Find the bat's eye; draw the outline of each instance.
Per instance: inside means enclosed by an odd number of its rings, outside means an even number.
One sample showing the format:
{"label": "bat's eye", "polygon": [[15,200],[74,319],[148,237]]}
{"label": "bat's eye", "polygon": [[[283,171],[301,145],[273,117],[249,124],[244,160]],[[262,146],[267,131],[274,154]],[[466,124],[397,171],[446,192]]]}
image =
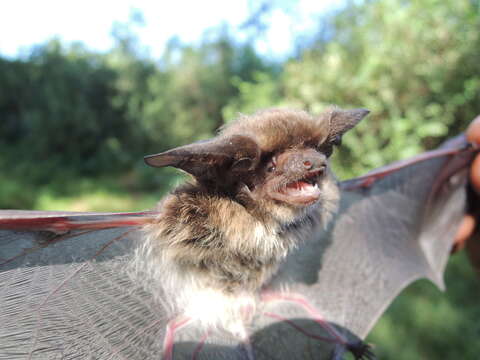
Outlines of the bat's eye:
{"label": "bat's eye", "polygon": [[273,157],[269,163],[268,162],[267,168],[267,172],[274,172],[276,169],[276,159],[274,158]]}

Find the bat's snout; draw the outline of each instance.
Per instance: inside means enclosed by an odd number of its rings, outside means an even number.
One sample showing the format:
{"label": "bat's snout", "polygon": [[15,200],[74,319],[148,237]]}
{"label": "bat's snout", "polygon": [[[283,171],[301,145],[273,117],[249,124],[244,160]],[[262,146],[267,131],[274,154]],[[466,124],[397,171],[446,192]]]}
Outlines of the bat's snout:
{"label": "bat's snout", "polygon": [[291,173],[307,174],[314,173],[319,175],[326,171],[326,163],[327,159],[325,155],[316,151],[313,149],[304,149],[302,150],[294,150],[281,154],[278,159],[278,163],[282,168],[284,172]]}

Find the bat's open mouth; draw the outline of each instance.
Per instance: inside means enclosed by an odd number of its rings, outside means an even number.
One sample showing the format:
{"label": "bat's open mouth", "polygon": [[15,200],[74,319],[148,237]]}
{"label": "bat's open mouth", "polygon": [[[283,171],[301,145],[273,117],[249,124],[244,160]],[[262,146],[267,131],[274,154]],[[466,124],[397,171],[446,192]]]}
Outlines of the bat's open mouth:
{"label": "bat's open mouth", "polygon": [[319,178],[323,173],[322,169],[317,171],[311,172],[303,178],[289,183],[284,187],[283,187],[277,192],[271,195],[273,198],[295,205],[302,205],[304,206],[309,205],[315,202],[320,198],[321,192],[318,184]]}

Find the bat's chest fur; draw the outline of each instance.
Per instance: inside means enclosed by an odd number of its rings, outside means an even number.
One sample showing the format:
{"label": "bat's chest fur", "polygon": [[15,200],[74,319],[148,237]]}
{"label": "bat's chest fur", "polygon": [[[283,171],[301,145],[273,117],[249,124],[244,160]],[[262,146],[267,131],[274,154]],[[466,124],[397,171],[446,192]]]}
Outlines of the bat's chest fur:
{"label": "bat's chest fur", "polygon": [[[180,261],[186,270],[201,273],[205,273],[206,285],[230,293],[246,291],[250,292],[260,288],[268,279],[293,245],[293,241],[280,231],[280,227],[274,225],[266,226],[260,222],[252,221],[247,228],[235,231],[217,232],[214,239],[207,240],[208,246],[202,240],[195,244],[198,257],[186,259],[180,255]],[[190,251],[186,247],[185,251]]]}
{"label": "bat's chest fur", "polygon": [[297,238],[278,221],[268,217],[258,218],[258,214],[253,214],[240,204],[228,198],[210,198],[206,196],[178,192],[165,199],[161,205],[158,221],[144,227],[144,240],[135,257],[135,266],[142,271],[141,281],[158,297],[161,302],[171,308],[172,313],[181,313],[209,324],[220,325],[229,328],[235,323],[245,307],[255,306],[256,298],[262,286],[266,284],[290,249],[297,243]]}
{"label": "bat's chest fur", "polygon": [[256,291],[265,283],[288,252],[295,244],[294,238],[285,230],[281,223],[270,217],[259,218],[237,202],[227,198],[213,198],[206,196],[177,193],[166,200],[162,205],[162,215],[157,223],[146,228],[153,252],[157,254],[160,261],[168,264],[183,276],[188,276],[198,282],[198,286],[207,287],[230,294]]}

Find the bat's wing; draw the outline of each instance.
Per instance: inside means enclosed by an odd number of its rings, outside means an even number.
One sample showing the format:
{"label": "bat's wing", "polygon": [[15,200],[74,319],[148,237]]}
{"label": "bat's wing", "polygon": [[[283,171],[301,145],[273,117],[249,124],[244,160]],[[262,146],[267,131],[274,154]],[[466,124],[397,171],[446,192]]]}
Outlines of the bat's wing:
{"label": "bat's wing", "polygon": [[140,359],[153,358],[162,351],[162,341],[167,320],[158,306],[131,280],[125,270],[125,265],[130,254],[137,227],[152,217],[151,213],[114,214],[0,211],[0,359]]}
{"label": "bat's wing", "polygon": [[[180,330],[175,334],[174,359],[233,359],[252,360],[252,352],[255,359],[339,359],[345,347],[333,345],[324,338],[333,338],[317,324],[324,321],[334,325],[341,334],[351,340],[364,337],[394,297],[413,280],[426,276],[442,287],[442,274],[453,237],[465,208],[466,169],[474,153],[459,146],[448,151],[434,153],[419,159],[380,170],[367,176],[342,183],[341,211],[328,231],[320,230],[289,256],[272,282],[269,291],[283,291],[304,297],[309,303],[299,307],[303,300],[293,302],[267,301],[257,309],[251,329],[250,346],[226,333],[203,333],[193,325]],[[0,212],[0,228],[9,229],[0,232],[0,359],[160,359],[164,346],[168,320],[161,306],[131,280],[124,270],[131,254],[137,226],[153,215],[149,213],[135,214],[76,214],[66,213]],[[76,229],[72,237],[69,229]]]}
{"label": "bat's wing", "polygon": [[[152,295],[139,286],[128,271],[137,238],[142,235],[138,228],[159,214],[154,212],[128,213],[77,213],[1,210],[0,215],[0,359],[129,359],[161,359],[164,351],[164,342],[168,336],[168,325],[170,321],[162,304],[154,300]],[[195,358],[245,359],[245,352],[237,338],[223,334],[212,334],[200,356]],[[194,323],[188,330],[175,335],[175,359],[191,359],[205,335]]]}

